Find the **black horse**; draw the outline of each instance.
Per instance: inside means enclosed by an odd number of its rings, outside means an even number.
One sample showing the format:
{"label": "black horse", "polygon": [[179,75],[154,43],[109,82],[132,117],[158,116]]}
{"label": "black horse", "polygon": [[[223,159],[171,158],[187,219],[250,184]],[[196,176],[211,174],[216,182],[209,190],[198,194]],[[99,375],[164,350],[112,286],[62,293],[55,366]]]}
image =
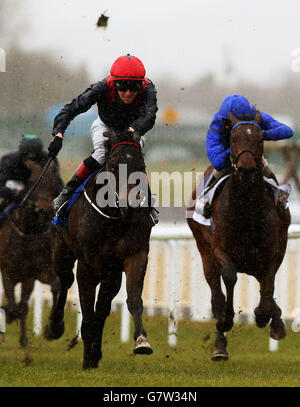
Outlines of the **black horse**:
{"label": "black horse", "polygon": [[[53,161],[44,176],[23,207],[18,207],[8,215],[8,219],[3,224],[0,229],[0,265],[5,295],[7,303],[4,307],[6,311],[6,320],[9,324],[15,319],[20,319],[21,327],[20,343],[22,347],[26,347],[28,340],[26,330],[26,318],[28,310],[28,302],[36,280],[51,286],[54,301],[55,301],[60,281],[51,268],[52,259],[50,225],[54,214],[53,205],[53,200],[59,192],[62,186],[62,181],[58,172],[57,164]],[[32,186],[38,178],[42,171],[41,165],[33,161],[27,161],[26,165],[31,169],[31,175],[24,192]],[[16,303],[14,290],[17,283],[21,283],[21,302]]]}
{"label": "black horse", "polygon": [[[135,173],[145,175],[145,165],[139,142],[139,136],[129,138],[113,132],[107,132],[107,138],[105,165],[106,174],[110,175],[109,182],[99,179],[101,173],[92,176],[88,182],[83,193],[71,209],[67,228],[55,226],[54,259],[53,267],[60,278],[61,284],[57,302],[54,307],[44,333],[47,339],[58,339],[64,333],[64,310],[68,289],[74,281],[73,270],[74,263],[78,258],[77,275],[81,308],[83,317],[81,331],[84,347],[83,369],[97,368],[102,355],[101,346],[104,323],[110,313],[112,300],[119,292],[123,270],[126,275],[127,303],[128,308],[133,317],[135,326],[134,338],[135,342],[134,354],[151,354],[152,350],[146,338],[146,333],[142,323],[143,303],[141,297],[148,259],[150,233],[153,225],[148,208],[143,206],[142,202],[147,202],[145,191],[141,188],[137,190],[137,181],[127,182]],[[99,196],[106,189],[106,195],[111,197],[111,204],[105,207]],[[95,289],[100,282],[100,287],[95,307]],[[123,177],[126,169],[128,177]],[[121,202],[126,202],[122,207]]]}
{"label": "black horse", "polygon": [[[285,337],[285,330],[281,315],[281,311],[273,298],[275,275],[283,259],[286,249],[290,219],[289,209],[285,209],[284,204],[280,203],[276,205],[272,188],[264,181],[262,160],[263,154],[263,136],[259,124],[262,118],[258,112],[253,123],[241,122],[229,113],[232,129],[230,142],[231,154],[231,169],[230,176],[217,190],[212,205],[213,233],[210,227],[200,224],[189,217],[188,224],[192,231],[202,258],[204,273],[211,290],[212,296],[211,300],[213,314],[217,321],[217,335],[215,344],[216,348],[212,356],[212,360],[228,360],[228,354],[226,349],[227,343],[224,333],[232,329],[234,313],[233,304],[233,294],[238,272],[254,276],[260,284],[260,302],[254,311],[257,327],[265,327],[271,319],[270,330],[270,336],[277,340]],[[220,276],[223,280],[226,288],[226,300],[222,291]],[[192,197],[195,198],[195,190]]]}

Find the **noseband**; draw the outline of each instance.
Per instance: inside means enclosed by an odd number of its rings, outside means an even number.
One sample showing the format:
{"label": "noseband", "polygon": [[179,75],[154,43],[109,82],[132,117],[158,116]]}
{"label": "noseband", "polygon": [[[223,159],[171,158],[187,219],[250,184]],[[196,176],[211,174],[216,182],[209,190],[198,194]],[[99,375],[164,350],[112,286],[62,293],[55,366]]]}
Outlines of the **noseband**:
{"label": "noseband", "polygon": [[[237,156],[234,156],[231,152],[230,154],[230,158],[231,164],[235,171],[237,170],[237,163],[242,154],[246,153],[250,153],[253,157],[257,165],[260,161],[260,159],[257,159],[253,151],[247,149],[243,149],[245,150],[240,151]],[[249,121],[241,121],[234,125],[231,130],[231,135],[233,131],[233,130],[240,125],[244,125],[245,124],[249,125],[253,125],[259,129],[262,136],[262,130],[260,126],[257,123]]]}

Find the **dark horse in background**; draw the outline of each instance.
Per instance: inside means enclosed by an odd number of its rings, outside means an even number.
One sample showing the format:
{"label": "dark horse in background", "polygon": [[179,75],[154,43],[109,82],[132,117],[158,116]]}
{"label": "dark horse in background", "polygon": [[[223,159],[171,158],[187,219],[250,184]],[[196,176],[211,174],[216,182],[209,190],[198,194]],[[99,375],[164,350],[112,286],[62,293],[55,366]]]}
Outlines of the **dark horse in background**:
{"label": "dark horse in background", "polygon": [[[6,312],[6,321],[9,323],[16,319],[20,319],[21,325],[20,345],[25,348],[28,343],[26,328],[26,318],[28,311],[28,302],[36,280],[51,286],[54,302],[58,291],[59,279],[53,272],[51,266],[52,259],[50,227],[54,212],[53,207],[53,199],[57,196],[63,185],[58,172],[57,164],[52,162],[44,176],[23,207],[17,207],[9,215],[0,228],[0,266],[6,300],[4,308]],[[31,175],[24,191],[26,193],[39,177],[43,169],[40,164],[33,161],[27,161],[26,164],[31,171]],[[16,304],[15,293],[15,286],[21,282],[21,297],[20,302]]]}
{"label": "dark horse in background", "polygon": [[[231,170],[229,178],[219,186],[212,203],[212,218],[214,233],[211,228],[195,221],[191,218],[187,220],[189,226],[192,231],[202,258],[204,273],[211,290],[212,313],[217,321],[216,325],[217,331],[215,345],[215,350],[212,356],[212,360],[228,360],[228,354],[226,348],[227,344],[225,333],[232,328],[234,315],[233,302],[233,294],[238,272],[254,276],[260,284],[260,302],[254,311],[255,315],[256,325],[261,328],[266,326],[270,322],[270,336],[277,340],[285,337],[285,330],[281,315],[281,311],[273,298],[275,275],[283,259],[286,249],[290,219],[290,213],[283,203],[276,205],[271,187],[264,181],[262,160],[263,152],[263,136],[259,126],[261,118],[258,111],[253,123],[241,122],[230,113],[228,114],[232,127],[230,143],[231,153]],[[226,299],[221,288],[221,276],[226,288]],[[194,190],[192,199],[196,199]]]}
{"label": "dark horse in background", "polygon": [[[115,204],[104,207],[97,205],[97,193],[104,187],[110,187],[111,181],[106,184],[99,182],[96,173],[91,177],[86,186],[84,193],[78,199],[72,208],[69,217],[67,227],[55,226],[54,262],[53,267],[60,278],[61,284],[57,302],[54,307],[44,333],[47,339],[58,339],[64,333],[64,310],[68,289],[72,284],[74,279],[73,272],[74,263],[78,258],[77,273],[77,278],[82,316],[81,334],[84,346],[83,370],[97,368],[102,355],[102,335],[105,321],[110,313],[112,300],[120,290],[122,274],[125,270],[126,278],[127,302],[128,310],[133,316],[135,327],[134,335],[135,345],[134,354],[151,354],[152,350],[147,340],[147,336],[142,322],[143,304],[141,297],[148,259],[150,233],[153,225],[149,212],[149,208],[142,205],[135,207],[131,204],[130,193],[143,201],[143,191],[135,192],[136,184],[129,184],[126,177],[125,182],[118,182],[122,175],[119,171],[119,165],[124,164],[127,169],[128,177],[134,173],[143,173],[146,177],[144,158],[139,145],[139,136],[129,138],[113,132],[107,132],[107,150],[105,160],[105,172],[115,177],[117,187]],[[95,306],[95,295],[96,287],[100,282],[100,286],[97,301]],[[120,207],[119,202],[128,198],[128,205]]]}

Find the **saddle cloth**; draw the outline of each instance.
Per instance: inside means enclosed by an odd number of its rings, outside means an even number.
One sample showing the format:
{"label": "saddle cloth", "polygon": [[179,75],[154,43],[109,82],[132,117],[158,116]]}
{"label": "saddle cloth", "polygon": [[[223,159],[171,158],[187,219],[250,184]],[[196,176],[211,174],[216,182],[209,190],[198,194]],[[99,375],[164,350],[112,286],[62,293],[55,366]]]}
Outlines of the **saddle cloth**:
{"label": "saddle cloth", "polygon": [[18,201],[16,202],[14,202],[7,206],[0,214],[0,224],[5,220],[7,219],[7,215],[13,211],[16,207],[18,207],[20,202]]}
{"label": "saddle cloth", "polygon": [[[230,174],[228,174],[218,180],[216,184],[212,188],[207,191],[205,188],[205,183],[196,202],[195,209],[193,215],[193,219],[199,223],[208,226],[212,227],[212,218],[205,218],[203,215],[204,208],[206,203],[208,203],[211,205],[215,192],[218,186],[228,178]],[[275,204],[277,204],[279,192],[282,191],[287,198],[290,193],[291,189],[290,184],[283,184],[285,185],[278,186],[274,180],[270,178],[263,177],[265,182],[271,185],[274,193]],[[285,208],[288,208],[289,205],[287,199],[285,203]]]}
{"label": "saddle cloth", "polygon": [[88,176],[88,177],[75,191],[69,200],[64,204],[68,206],[65,210],[60,210],[62,209],[64,205],[57,211],[55,216],[52,220],[51,222],[53,225],[66,227],[68,222],[68,217],[70,213],[71,209],[83,191],[85,186],[89,180],[98,170]]}

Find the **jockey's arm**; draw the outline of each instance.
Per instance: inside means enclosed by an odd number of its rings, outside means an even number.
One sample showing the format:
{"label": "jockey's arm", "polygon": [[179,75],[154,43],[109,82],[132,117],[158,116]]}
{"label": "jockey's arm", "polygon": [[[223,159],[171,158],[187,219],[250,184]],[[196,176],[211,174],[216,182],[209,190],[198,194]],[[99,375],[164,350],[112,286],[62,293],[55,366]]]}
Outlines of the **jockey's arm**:
{"label": "jockey's arm", "polygon": [[278,140],[285,139],[289,138],[293,136],[293,130],[288,126],[276,120],[272,117],[264,112],[260,112],[262,117],[261,127],[264,131],[264,139],[267,140]]}
{"label": "jockey's arm", "polygon": [[139,108],[139,116],[137,119],[130,123],[130,127],[134,129],[139,133],[143,135],[151,129],[152,129],[155,123],[157,109],[158,111],[157,104],[156,91],[154,85],[150,82],[147,87],[144,91],[142,95],[142,100],[141,105]]}
{"label": "jockey's arm", "polygon": [[105,92],[107,88],[106,81],[102,81],[92,85],[88,88],[81,94],[77,98],[73,99],[71,103],[65,105],[57,115],[54,120],[54,122],[52,134],[53,136],[58,135],[62,136],[70,123],[76,116],[89,110],[98,100],[105,96]]}
{"label": "jockey's arm", "polygon": [[216,170],[220,171],[224,169],[228,163],[229,156],[230,152],[230,147],[227,146],[224,137],[224,131],[223,124],[222,120],[218,119],[215,115],[210,125],[210,127],[207,133],[206,140],[206,149],[207,155],[211,163]]}

